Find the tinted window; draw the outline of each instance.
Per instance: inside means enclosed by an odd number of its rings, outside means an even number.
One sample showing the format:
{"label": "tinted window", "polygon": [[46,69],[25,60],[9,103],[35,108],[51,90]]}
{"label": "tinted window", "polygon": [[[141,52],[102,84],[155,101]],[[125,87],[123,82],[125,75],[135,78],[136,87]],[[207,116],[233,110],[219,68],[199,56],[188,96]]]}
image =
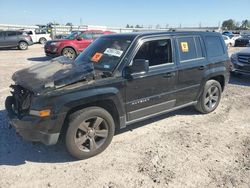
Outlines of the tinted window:
{"label": "tinted window", "polygon": [[186,61],[200,58],[204,56],[202,52],[200,37],[195,37],[191,36],[189,37],[181,37],[177,39],[177,41],[179,49],[179,53],[180,61]]}
{"label": "tinted window", "polygon": [[224,54],[224,49],[222,43],[220,39],[220,37],[216,36],[206,36],[205,38],[206,42],[207,50],[208,57],[216,57],[220,56]]}
{"label": "tinted window", "polygon": [[83,33],[79,36],[82,37],[84,39],[92,39],[92,33],[88,33],[87,32]]}
{"label": "tinted window", "polygon": [[8,31],[7,34],[7,36],[10,36],[8,37],[12,36],[16,36],[16,31]]}
{"label": "tinted window", "polygon": [[204,56],[201,45],[201,38],[199,37],[195,37],[196,50],[197,54],[197,58],[201,58],[204,57]]}
{"label": "tinted window", "polygon": [[169,39],[166,39],[162,40],[158,40],[145,42],[140,48],[136,55],[134,59],[144,59],[149,61],[149,66],[154,66],[169,63],[173,62],[172,61],[172,57],[171,40]]}

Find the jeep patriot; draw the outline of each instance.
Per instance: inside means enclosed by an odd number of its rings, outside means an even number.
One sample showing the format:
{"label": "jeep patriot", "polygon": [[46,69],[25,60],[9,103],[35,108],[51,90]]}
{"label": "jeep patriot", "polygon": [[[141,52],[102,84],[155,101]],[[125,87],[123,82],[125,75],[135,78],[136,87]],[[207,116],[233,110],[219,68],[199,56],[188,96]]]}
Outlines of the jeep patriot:
{"label": "jeep patriot", "polygon": [[15,84],[10,86],[12,95],[6,98],[6,106],[10,123],[25,140],[38,141],[48,145],[56,144],[60,135],[65,139],[66,147],[70,154],[79,159],[85,159],[97,155],[107,148],[113,138],[115,131],[126,127],[137,122],[175,110],[189,106],[193,106],[200,112],[206,114],[214,111],[218,106],[224,89],[229,80],[230,63],[226,47],[221,34],[210,32],[165,32],[161,33],[137,33],[105,35],[95,41],[74,60],[63,57],[54,58],[49,62],[42,63],[16,72],[12,78]]}

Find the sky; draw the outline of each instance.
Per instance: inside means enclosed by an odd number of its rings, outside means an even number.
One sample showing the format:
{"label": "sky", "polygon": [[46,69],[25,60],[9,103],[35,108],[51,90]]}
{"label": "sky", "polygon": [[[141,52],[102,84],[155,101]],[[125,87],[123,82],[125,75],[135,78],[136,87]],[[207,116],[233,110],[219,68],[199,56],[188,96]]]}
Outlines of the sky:
{"label": "sky", "polygon": [[133,25],[139,24],[147,27],[152,26],[154,27],[158,24],[163,27],[178,27],[181,25],[182,27],[217,26],[227,19],[231,18],[240,22],[245,19],[250,19],[250,0],[240,0],[236,1],[226,0],[170,0],[122,0],[124,1],[113,0],[62,0],[0,0],[0,24],[18,24],[23,25],[46,24],[49,22],[56,22],[62,24],[70,22],[76,25],[90,25],[111,26],[124,27],[128,24]]}

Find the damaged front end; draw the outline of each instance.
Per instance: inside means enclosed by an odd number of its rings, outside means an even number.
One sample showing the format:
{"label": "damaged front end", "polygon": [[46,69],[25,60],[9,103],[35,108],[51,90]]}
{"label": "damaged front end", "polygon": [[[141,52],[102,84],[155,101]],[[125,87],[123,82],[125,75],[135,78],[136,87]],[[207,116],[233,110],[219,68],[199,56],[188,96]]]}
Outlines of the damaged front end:
{"label": "damaged front end", "polygon": [[38,64],[22,70],[18,71],[14,74],[12,78],[16,85],[19,85],[33,92],[37,95],[51,91],[55,89],[60,88],[81,81],[88,81],[94,79],[94,70],[93,66],[91,62],[83,64],[76,64],[71,60],[63,56],[53,59],[50,61]]}
{"label": "damaged front end", "polygon": [[19,85],[12,85],[9,87],[13,90],[11,92],[12,96],[7,97],[5,104],[6,109],[8,112],[9,116],[16,116],[19,118],[21,118],[26,115],[29,114],[33,92],[30,91],[26,89]]}

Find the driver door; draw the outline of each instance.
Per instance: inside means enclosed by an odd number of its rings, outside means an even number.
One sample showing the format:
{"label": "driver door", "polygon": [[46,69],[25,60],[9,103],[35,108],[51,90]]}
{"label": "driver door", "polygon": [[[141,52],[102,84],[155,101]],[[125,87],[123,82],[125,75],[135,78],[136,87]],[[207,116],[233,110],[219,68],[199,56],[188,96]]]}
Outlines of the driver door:
{"label": "driver door", "polygon": [[174,107],[176,102],[175,95],[176,84],[178,76],[177,68],[172,58],[172,39],[168,37],[165,38],[155,39],[144,41],[137,52],[132,61],[131,64],[133,64],[133,60],[138,59],[144,59],[149,61],[149,71],[146,73],[133,73],[132,78],[126,80],[126,103],[127,119],[128,123],[132,123],[137,120],[143,119],[163,112]]}
{"label": "driver door", "polygon": [[86,48],[93,42],[93,38],[92,33],[88,32],[85,32],[79,35],[80,38],[75,40],[77,41],[76,42],[77,48],[79,51],[80,52],[81,52]]}

